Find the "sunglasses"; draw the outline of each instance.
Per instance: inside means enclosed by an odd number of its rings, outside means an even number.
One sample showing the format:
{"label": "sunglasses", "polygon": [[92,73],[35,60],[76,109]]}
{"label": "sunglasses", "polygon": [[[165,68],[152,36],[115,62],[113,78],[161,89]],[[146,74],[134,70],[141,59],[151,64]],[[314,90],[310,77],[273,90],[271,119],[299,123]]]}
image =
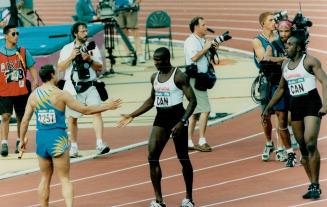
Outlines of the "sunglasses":
{"label": "sunglasses", "polygon": [[13,37],[17,35],[18,37],[19,33],[20,32],[12,32],[11,34]]}

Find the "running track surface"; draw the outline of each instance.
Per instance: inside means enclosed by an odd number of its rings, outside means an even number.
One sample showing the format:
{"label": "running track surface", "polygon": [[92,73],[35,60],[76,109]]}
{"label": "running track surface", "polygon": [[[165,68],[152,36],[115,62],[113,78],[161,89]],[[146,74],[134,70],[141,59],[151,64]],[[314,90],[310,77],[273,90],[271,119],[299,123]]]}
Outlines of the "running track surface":
{"label": "running track surface", "polygon": [[[198,206],[259,206],[327,206],[327,167],[326,163],[327,155],[327,128],[326,118],[323,119],[320,135],[319,147],[321,155],[321,170],[320,179],[323,192],[321,199],[315,202],[302,200],[301,196],[306,190],[308,183],[304,170],[301,166],[289,169],[285,168],[282,163],[272,161],[265,163],[260,160],[260,155],[264,141],[259,121],[259,111],[253,111],[219,125],[208,128],[208,141],[214,147],[214,151],[210,153],[191,152],[190,156],[194,167],[194,200]],[[153,198],[153,191],[149,178],[146,147],[141,147],[136,149],[113,155],[109,158],[96,159],[72,165],[71,175],[75,191],[75,206],[147,206]],[[169,0],[162,1],[144,0],[141,16],[141,21],[144,25],[146,15],[151,11],[157,9],[166,9],[172,17],[173,24],[174,38],[182,40],[189,34],[187,24],[192,16],[199,15],[204,16],[208,21],[208,25],[216,30],[216,34],[220,34],[226,30],[230,30],[234,38],[224,44],[228,46],[251,51],[250,41],[258,31],[257,16],[261,11],[287,9],[293,15],[298,9],[297,1],[261,1],[257,0],[247,1],[225,1],[207,0],[203,1]],[[0,206],[38,206],[37,193],[36,189],[39,181],[39,173],[30,174],[0,181]],[[170,141],[162,156],[163,180],[162,184],[165,202],[170,206],[178,206],[184,197],[184,187],[179,164],[176,158],[173,145]],[[326,1],[303,1],[302,7],[304,15],[310,17],[314,24],[310,31],[310,41],[309,53],[320,58],[326,68],[326,19]],[[107,128],[105,132],[110,135],[109,143],[115,148],[142,141],[148,136],[150,127],[130,127],[126,129]],[[64,206],[60,193],[60,186],[55,174],[51,189],[51,206]],[[86,138],[93,136],[92,130],[83,129],[81,148],[94,148]]]}
{"label": "running track surface", "polygon": [[[321,60],[326,60],[327,56],[326,47],[327,49],[327,4],[326,0],[236,0],[232,1],[224,0],[205,0],[201,1],[191,0],[166,0],[162,1],[154,0],[142,0],[142,4],[139,19],[140,32],[142,36],[144,35],[146,18],[149,13],[155,10],[166,10],[171,17],[172,23],[173,38],[179,40],[185,40],[190,33],[188,26],[190,19],[196,15],[204,17],[207,21],[208,26],[215,30],[215,35],[220,35],[228,29],[233,37],[233,39],[223,43],[223,45],[248,51],[252,51],[251,41],[259,32],[258,15],[264,11],[274,11],[287,10],[291,19],[299,9],[299,1],[301,1],[303,15],[309,18],[313,21],[313,26],[309,28],[310,34],[309,53],[316,56]],[[34,4],[40,15],[46,24],[65,24],[73,22],[71,16],[75,14],[74,10],[75,0],[34,0]],[[325,69],[327,68],[327,61],[322,61]],[[95,6],[99,0],[93,0]]]}
{"label": "running track surface", "polygon": [[[209,142],[214,148],[213,152],[207,153],[191,152],[190,157],[194,167],[194,200],[198,206],[238,206],[242,207],[265,206],[327,206],[327,127],[322,128],[320,135],[319,146],[321,154],[321,186],[323,190],[322,198],[316,202],[303,200],[301,196],[306,190],[308,182],[302,166],[297,166],[293,168],[285,168],[283,164],[277,161],[263,162],[259,159],[262,150],[264,139],[258,118],[260,116],[259,109],[218,125],[208,128],[208,134]],[[142,147],[112,155],[108,158],[100,158],[72,165],[71,176],[75,191],[75,206],[94,206],[98,207],[107,206],[147,206],[153,198],[153,190],[148,174],[147,156],[146,147]],[[0,203],[10,207],[29,206],[38,206],[37,193],[37,188],[40,177],[39,173],[30,174],[0,181]],[[180,166],[176,158],[173,145],[170,140],[161,157],[161,164],[163,171],[163,178],[162,185],[165,201],[168,206],[178,206],[185,195]],[[116,141],[126,137],[136,137],[143,135],[140,131],[148,132],[149,128],[143,128],[137,133],[139,127],[131,127],[127,129],[107,129],[120,136],[111,141]],[[50,206],[64,206],[57,179],[55,174],[51,188]],[[92,131],[85,131],[85,137],[91,136]],[[327,126],[325,118],[321,126]]]}

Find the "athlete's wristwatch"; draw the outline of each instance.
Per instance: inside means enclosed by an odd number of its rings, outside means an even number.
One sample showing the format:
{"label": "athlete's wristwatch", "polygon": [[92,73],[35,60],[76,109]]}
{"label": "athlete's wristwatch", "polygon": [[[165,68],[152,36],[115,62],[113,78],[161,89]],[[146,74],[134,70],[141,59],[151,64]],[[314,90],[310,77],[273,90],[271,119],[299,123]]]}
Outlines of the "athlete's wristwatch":
{"label": "athlete's wristwatch", "polygon": [[182,122],[184,126],[188,126],[188,120],[183,118],[182,117],[181,122]]}

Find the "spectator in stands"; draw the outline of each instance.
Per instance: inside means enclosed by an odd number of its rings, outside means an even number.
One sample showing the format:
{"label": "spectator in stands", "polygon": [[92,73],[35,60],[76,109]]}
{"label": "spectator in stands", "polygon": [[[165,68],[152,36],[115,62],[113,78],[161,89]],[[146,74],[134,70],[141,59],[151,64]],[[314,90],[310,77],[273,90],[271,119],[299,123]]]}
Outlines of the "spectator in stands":
{"label": "spectator in stands", "polygon": [[[133,3],[129,0],[115,0],[115,10],[117,14],[117,18],[116,18],[120,28],[123,29],[123,30],[127,37],[128,37],[130,33],[131,33],[134,39],[136,51],[137,53],[137,59],[139,63],[145,63],[145,59],[142,50],[138,27],[138,15],[140,7],[141,0],[136,0],[132,1]],[[122,63],[129,63],[132,59],[128,58]],[[127,55],[129,55],[129,51],[127,47],[124,45]]]}
{"label": "spectator in stands", "polygon": [[[97,76],[96,72],[101,71],[103,64],[100,50],[96,47],[88,53],[82,52],[81,53],[80,48],[88,44],[87,39],[88,32],[86,23],[80,22],[76,22],[72,27],[72,34],[76,40],[64,46],[60,53],[57,67],[58,71],[65,71],[65,84],[63,89],[69,92],[80,102],[86,105],[101,105],[101,100],[98,92],[93,82],[96,81]],[[65,113],[69,116],[68,121],[68,126],[70,133],[71,146],[70,153],[71,157],[78,157],[77,134],[77,119],[83,115],[68,108]],[[94,114],[94,122],[93,122],[96,135],[96,147],[98,154],[103,154],[108,153],[110,149],[103,141],[103,122],[101,113]],[[77,67],[80,63],[83,67],[88,65],[88,68],[83,68],[83,71],[87,71],[86,77],[82,77],[79,75]],[[75,58],[81,54],[83,59],[79,64]]]}
{"label": "spectator in stands", "polygon": [[77,21],[87,23],[90,21],[94,20],[98,20],[99,19],[99,15],[98,17],[97,14],[92,4],[92,1],[90,0],[78,0],[76,1],[75,10],[77,18],[77,19],[74,20]]}
{"label": "spectator in stands", "polygon": [[[38,84],[37,73],[34,67],[35,61],[29,52],[24,48],[19,48],[17,45],[19,33],[14,25],[8,25],[4,27],[3,31],[5,39],[5,45],[0,47],[0,68],[1,66],[0,75],[0,114],[2,115],[1,128],[1,135],[2,143],[1,156],[8,156],[8,144],[9,124],[13,109],[15,109],[17,124],[17,133],[18,137],[16,143],[16,153],[18,153],[19,136],[21,120],[24,114],[26,104],[28,97],[29,90],[33,90]],[[28,83],[26,76],[27,71],[31,73],[32,81],[31,88],[28,90]]]}

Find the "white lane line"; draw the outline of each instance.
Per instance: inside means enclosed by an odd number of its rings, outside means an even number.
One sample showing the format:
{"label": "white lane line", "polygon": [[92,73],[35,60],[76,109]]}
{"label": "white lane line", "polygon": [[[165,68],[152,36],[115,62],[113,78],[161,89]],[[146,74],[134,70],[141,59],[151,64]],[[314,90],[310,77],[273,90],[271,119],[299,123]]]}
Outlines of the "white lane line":
{"label": "white lane line", "polygon": [[[146,184],[150,184],[152,182],[149,180],[146,181],[129,185],[116,188],[109,189],[90,193],[76,196],[74,196],[75,199],[99,194],[111,192],[119,190],[127,189],[133,187],[135,187]],[[259,157],[262,154],[258,154],[252,156],[240,159],[227,162],[211,166],[194,170],[194,174],[195,173],[211,169],[237,163],[240,162],[252,159]],[[177,177],[182,176],[181,172],[176,174],[168,176],[162,178],[162,180],[165,180]],[[59,200],[50,201],[50,203],[55,203],[63,201],[63,199],[57,199]],[[32,206],[36,206],[39,204],[36,204]],[[137,201],[138,204],[141,201]]]}
{"label": "white lane line", "polygon": [[[272,191],[262,192],[264,193],[255,194],[247,196],[234,199],[220,202],[210,204],[202,206],[205,207],[216,206],[220,205],[237,201],[245,200],[251,198],[258,197],[264,195],[266,195],[274,193],[288,190],[304,186],[308,185],[310,183],[306,182],[308,183],[304,183],[288,187],[277,189]],[[327,181],[327,179],[323,179],[319,181],[321,182],[319,183]],[[327,158],[322,159],[325,160],[327,159]]]}
{"label": "white lane line", "polygon": [[[93,179],[98,177],[112,175],[112,174],[130,170],[141,167],[148,166],[148,163],[144,163],[142,164],[133,166],[117,170],[99,174],[94,175],[81,178],[73,180],[70,181],[73,183],[74,183],[86,180]],[[211,147],[213,148],[217,148],[224,147],[224,146],[252,139],[263,134],[264,133],[260,132],[249,136],[238,139],[228,142],[224,143],[214,146]],[[5,197],[11,196],[15,196],[19,194],[28,193],[28,192],[37,191],[37,188],[33,188],[31,189],[27,189],[27,190],[10,193],[0,195],[0,198]],[[160,160],[161,163],[165,161],[176,159],[176,156],[173,156]],[[60,183],[57,183],[50,186],[51,187],[55,187],[60,185]],[[189,153],[190,155],[193,154],[198,153],[200,153],[196,151],[194,152]]]}
{"label": "white lane line", "polygon": [[[301,204],[293,205],[289,207],[295,207],[308,206],[312,206],[312,205],[314,206],[316,204],[322,203],[327,201],[327,199],[321,199],[317,200],[310,200],[309,202]],[[326,203],[325,207],[327,205]]]}
{"label": "white lane line", "polygon": [[[245,180],[274,173],[289,169],[284,167],[274,170],[256,174],[240,178],[225,181],[211,185],[204,186],[192,189],[196,191],[200,190],[219,186],[231,183]],[[214,206],[246,199],[277,192],[298,187],[303,186],[309,183],[305,183],[303,184],[293,186],[266,192],[243,197],[211,204],[205,206]],[[75,199],[88,196],[97,195],[102,193],[106,193],[127,188],[134,187],[145,184],[149,184],[150,180],[147,181],[117,188],[100,191],[94,192],[87,194],[79,195],[74,197]],[[237,160],[208,167],[195,170],[193,172],[197,172],[210,169],[216,167],[218,167],[250,159],[260,156],[260,154]],[[148,198],[127,203],[116,205],[114,207],[118,207],[130,205],[143,202],[152,200],[153,198]],[[185,193],[185,191],[179,191],[162,197],[167,197]],[[165,177],[161,180],[164,180],[179,176],[182,174],[176,174],[169,176]],[[53,203],[62,202],[64,199],[59,199],[57,200],[51,201],[48,203]],[[327,136],[318,139],[321,141],[327,139]],[[321,161],[327,160],[327,158],[321,158]],[[40,206],[36,204],[28,207]],[[320,180],[321,183],[327,180],[327,179],[323,179],[325,180]]]}

